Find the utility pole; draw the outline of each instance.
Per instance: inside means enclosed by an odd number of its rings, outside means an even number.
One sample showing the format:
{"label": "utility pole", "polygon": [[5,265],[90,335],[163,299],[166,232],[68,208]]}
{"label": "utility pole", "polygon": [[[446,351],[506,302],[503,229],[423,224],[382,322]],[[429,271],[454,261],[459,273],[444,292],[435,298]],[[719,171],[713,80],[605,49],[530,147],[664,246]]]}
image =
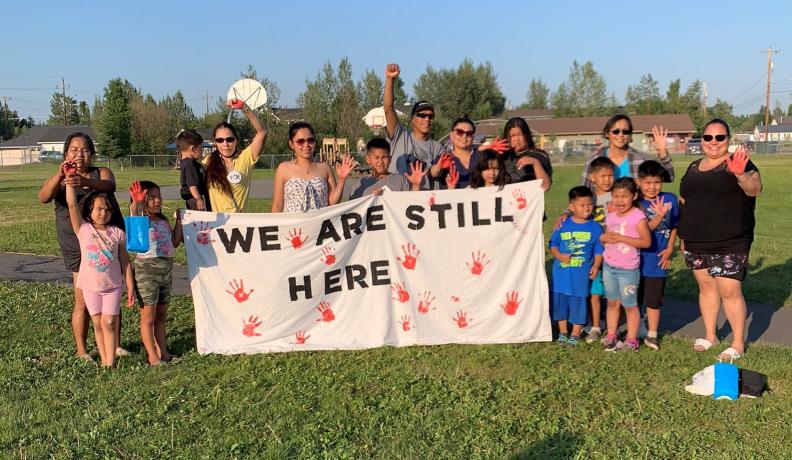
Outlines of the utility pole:
{"label": "utility pole", "polygon": [[703,83],[703,112],[704,118],[706,121],[707,117],[707,98],[708,94],[707,83],[705,80]]}
{"label": "utility pole", "polygon": [[62,76],[60,84],[56,85],[56,88],[61,90],[63,110],[63,119],[64,125],[68,125],[67,114],[67,109],[66,92],[67,86],[66,86],[64,77]]}
{"label": "utility pole", "polygon": [[209,108],[209,104],[212,97],[207,90],[204,97],[203,95],[202,99],[204,99],[206,103],[206,107],[205,116],[208,116]]}
{"label": "utility pole", "polygon": [[4,104],[4,123],[3,128],[4,134],[9,136],[8,138],[14,137],[8,128],[9,112],[8,104],[8,100],[13,98],[6,96],[2,96]]}
{"label": "utility pole", "polygon": [[[766,97],[765,110],[765,131],[766,153],[769,153],[769,109],[770,99],[771,81],[771,77],[773,68],[772,55],[780,52],[780,50],[773,50],[772,47],[768,47],[766,51],[768,60],[767,75]],[[764,50],[761,52],[765,52]]]}

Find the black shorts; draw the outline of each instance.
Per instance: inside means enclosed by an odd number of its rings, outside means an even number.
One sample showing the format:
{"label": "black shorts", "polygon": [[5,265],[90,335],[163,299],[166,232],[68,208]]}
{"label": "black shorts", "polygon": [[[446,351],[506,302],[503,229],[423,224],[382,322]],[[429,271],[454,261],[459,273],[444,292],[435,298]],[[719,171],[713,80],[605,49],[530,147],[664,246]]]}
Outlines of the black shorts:
{"label": "black shorts", "polygon": [[659,308],[663,306],[663,300],[666,281],[666,277],[644,277],[642,276],[639,283],[638,298],[639,304],[645,307]]}
{"label": "black shorts", "polygon": [[702,254],[685,251],[684,256],[686,265],[693,270],[706,269],[711,277],[722,277],[742,281],[745,279],[747,273],[749,254],[748,252],[734,253],[710,254]]}

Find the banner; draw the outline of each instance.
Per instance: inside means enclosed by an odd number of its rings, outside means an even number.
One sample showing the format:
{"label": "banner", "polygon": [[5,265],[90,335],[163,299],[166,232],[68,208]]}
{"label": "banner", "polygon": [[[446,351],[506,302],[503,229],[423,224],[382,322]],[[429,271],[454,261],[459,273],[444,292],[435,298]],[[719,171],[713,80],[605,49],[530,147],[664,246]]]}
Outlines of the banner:
{"label": "banner", "polygon": [[544,196],[537,180],[503,187],[419,192],[386,192],[305,213],[255,214],[226,214],[186,211],[182,220],[194,303],[198,352],[225,354],[344,349],[459,343],[473,344],[551,341],[542,223]]}

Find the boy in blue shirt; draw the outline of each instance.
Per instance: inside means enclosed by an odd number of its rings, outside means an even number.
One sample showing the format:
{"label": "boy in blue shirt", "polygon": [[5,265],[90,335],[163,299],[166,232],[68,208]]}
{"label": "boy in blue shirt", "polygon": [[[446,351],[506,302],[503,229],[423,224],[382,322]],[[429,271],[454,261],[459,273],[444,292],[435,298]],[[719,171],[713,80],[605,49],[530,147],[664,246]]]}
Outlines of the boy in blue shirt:
{"label": "boy in blue shirt", "polygon": [[[553,297],[551,319],[558,322],[559,330],[558,344],[577,345],[580,339],[581,330],[587,321],[587,299],[590,289],[590,283],[598,274],[602,263],[603,246],[599,239],[603,228],[591,219],[593,208],[593,193],[587,186],[576,186],[569,191],[569,210],[571,214],[552,235],[550,241],[550,250],[555,259],[553,267]],[[568,325],[572,323],[572,332],[569,336]]]}
{"label": "boy in blue shirt", "polygon": [[641,250],[641,276],[638,297],[639,303],[645,307],[648,326],[648,331],[643,343],[655,350],[659,350],[657,335],[667,273],[676,239],[679,216],[679,206],[677,198],[674,194],[662,191],[662,183],[667,177],[667,172],[657,161],[649,160],[641,164],[638,170],[638,184],[642,195],[641,206],[647,218],[651,232],[651,247]]}

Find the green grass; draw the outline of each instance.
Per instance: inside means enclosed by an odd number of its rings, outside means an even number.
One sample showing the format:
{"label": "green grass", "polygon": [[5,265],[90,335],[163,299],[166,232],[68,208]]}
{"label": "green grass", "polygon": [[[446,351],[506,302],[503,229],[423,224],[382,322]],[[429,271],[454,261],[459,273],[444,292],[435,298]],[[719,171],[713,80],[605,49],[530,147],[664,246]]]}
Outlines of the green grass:
{"label": "green grass", "polygon": [[[792,156],[757,156],[753,157],[761,171],[765,190],[757,201],[757,219],[756,238],[751,253],[749,276],[744,285],[744,293],[748,301],[776,306],[792,306],[792,283],[788,274],[792,272],[792,240],[787,236],[789,225],[789,211],[792,207],[792,177],[788,173],[792,165]],[[24,167],[0,168],[0,251],[53,255],[59,254],[54,227],[52,205],[41,205],[36,198],[36,193],[42,182],[55,171],[55,166],[28,165]],[[573,186],[578,184],[582,164],[566,164],[554,166],[554,186],[546,196],[548,220],[545,224],[545,235],[549,238],[552,221],[566,205],[566,192]],[[680,254],[675,254],[666,293],[668,297],[688,301],[697,301],[698,291],[690,271],[686,269]],[[132,180],[143,178],[153,180],[161,185],[173,185],[178,183],[178,171],[128,168],[124,171],[115,171],[119,189],[127,189]],[[666,191],[678,193],[679,180],[693,157],[677,156],[675,160],[677,180],[666,187]],[[268,212],[270,204],[269,200],[252,200],[253,212]],[[272,171],[256,169],[253,179],[272,178]],[[183,204],[179,201],[167,201],[165,207],[172,209]],[[182,249],[177,254],[177,263],[186,263]]]}
{"label": "green grass", "polygon": [[739,364],[768,374],[773,392],[760,399],[725,402],[686,393],[682,388],[695,372],[712,363],[714,353],[694,354],[688,341],[666,338],[661,352],[606,354],[597,345],[565,350],[553,344],[387,348],[353,352],[306,352],[244,356],[198,356],[195,351],[190,298],[176,298],[172,305],[168,339],[172,349],[186,358],[176,365],[159,368],[145,367],[139,337],[137,311],[126,310],[122,343],[136,354],[121,361],[116,371],[105,371],[74,360],[69,325],[72,298],[69,287],[16,282],[0,282],[0,389],[0,456],[7,458],[541,458],[791,458],[789,415],[792,411],[791,374],[788,349],[755,345]]}

